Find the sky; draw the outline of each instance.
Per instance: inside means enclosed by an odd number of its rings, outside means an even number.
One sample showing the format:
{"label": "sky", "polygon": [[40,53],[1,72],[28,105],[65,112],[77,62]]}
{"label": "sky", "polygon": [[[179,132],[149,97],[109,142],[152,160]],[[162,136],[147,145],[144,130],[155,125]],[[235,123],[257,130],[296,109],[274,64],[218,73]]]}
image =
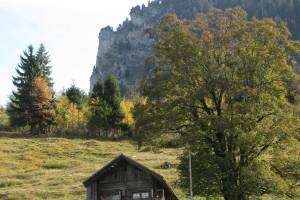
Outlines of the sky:
{"label": "sky", "polygon": [[89,79],[92,73],[92,69],[96,62],[96,57],[98,46],[98,36],[100,29],[108,25],[116,28],[120,24],[129,16],[130,9],[134,6],[138,5],[147,4],[149,0],[0,0],[0,105],[5,106],[9,100],[8,97],[14,89],[12,82],[12,76],[16,75],[15,71],[20,60],[20,56],[25,49],[31,44],[38,48],[39,44],[43,43],[46,47],[51,57],[52,75],[55,83],[53,88],[58,92],[68,87],[74,82],[79,87],[87,92],[89,88]]}

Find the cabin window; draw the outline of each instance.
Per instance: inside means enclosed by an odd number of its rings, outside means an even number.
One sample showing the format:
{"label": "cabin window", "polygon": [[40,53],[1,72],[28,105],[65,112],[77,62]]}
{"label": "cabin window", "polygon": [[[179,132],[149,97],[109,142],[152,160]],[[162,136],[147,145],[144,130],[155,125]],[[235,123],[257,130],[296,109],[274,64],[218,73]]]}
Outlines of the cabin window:
{"label": "cabin window", "polygon": [[139,193],[133,193],[132,197],[134,198],[132,199],[148,199],[149,197],[149,192],[143,192]]}
{"label": "cabin window", "polygon": [[133,193],[132,197],[134,198],[132,199],[140,199],[140,193]]}
{"label": "cabin window", "polygon": [[149,198],[149,193],[147,192],[143,192],[145,193],[141,193],[143,194],[141,195],[143,199],[145,198]]}
{"label": "cabin window", "polygon": [[121,200],[121,192],[115,192],[111,193],[107,193],[101,194],[100,200]]}
{"label": "cabin window", "polygon": [[101,200],[121,200],[121,196],[119,195],[102,195],[101,198]]}

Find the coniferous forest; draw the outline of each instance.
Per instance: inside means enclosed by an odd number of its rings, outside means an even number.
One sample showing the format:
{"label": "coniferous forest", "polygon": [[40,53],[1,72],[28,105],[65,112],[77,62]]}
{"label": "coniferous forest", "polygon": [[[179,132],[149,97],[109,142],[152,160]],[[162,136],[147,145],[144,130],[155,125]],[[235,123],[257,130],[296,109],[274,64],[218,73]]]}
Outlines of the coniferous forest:
{"label": "coniferous forest", "polygon": [[[22,53],[12,81],[15,89],[11,94],[7,105],[0,109],[0,199],[86,199],[86,190],[81,183],[120,153],[136,157],[140,162],[163,175],[174,189],[180,200],[189,199],[190,180],[189,167],[192,169],[193,183],[192,189],[195,200],[208,199],[241,200],[262,199],[295,200],[300,198],[300,81],[299,68],[300,46],[300,1],[294,0],[262,1],[212,0],[156,0],[149,3],[148,7],[136,7],[131,10],[131,16],[139,15],[150,20],[156,20],[151,27],[147,27],[143,32],[152,43],[146,47],[149,52],[143,59],[144,65],[151,66],[133,93],[124,92],[122,81],[118,75],[111,73],[104,79],[97,80],[89,92],[84,91],[74,82],[68,87],[58,92],[53,89],[54,82],[52,70],[51,54],[43,43],[36,47],[29,45]],[[115,59],[121,59],[123,51],[132,51],[133,46],[124,45],[113,46],[120,56]],[[131,21],[126,21],[117,31],[121,32],[128,28]],[[156,16],[148,17],[147,9],[157,9]],[[117,52],[110,52],[112,61]],[[190,152],[192,162],[187,158]]]}

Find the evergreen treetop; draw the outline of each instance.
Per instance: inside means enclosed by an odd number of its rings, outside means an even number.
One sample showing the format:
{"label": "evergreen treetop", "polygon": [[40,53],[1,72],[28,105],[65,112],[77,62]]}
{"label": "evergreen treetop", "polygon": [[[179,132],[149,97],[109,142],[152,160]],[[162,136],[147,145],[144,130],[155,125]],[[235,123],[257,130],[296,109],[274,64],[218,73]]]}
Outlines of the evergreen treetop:
{"label": "evergreen treetop", "polygon": [[111,112],[108,117],[108,122],[112,128],[118,127],[122,122],[123,116],[123,115],[120,109],[121,97],[121,95],[119,83],[117,79],[114,76],[110,75],[107,79],[104,84],[104,99],[106,102],[111,108]]}
{"label": "evergreen treetop", "polygon": [[[34,97],[32,96],[32,92],[37,85],[33,83],[35,79],[41,77],[47,80],[47,81],[52,91],[51,74],[51,67],[48,65],[50,61],[49,56],[43,44],[41,44],[37,52],[34,52],[34,49],[32,45],[29,45],[27,49],[23,53],[20,57],[20,62],[17,68],[16,67],[17,76],[13,77],[13,83],[16,88],[16,92],[14,90],[10,99],[11,102],[8,108],[8,112],[10,116],[11,122],[12,125],[18,127],[29,126],[33,132],[34,124],[33,107]],[[52,95],[52,99],[54,99],[53,94]]]}

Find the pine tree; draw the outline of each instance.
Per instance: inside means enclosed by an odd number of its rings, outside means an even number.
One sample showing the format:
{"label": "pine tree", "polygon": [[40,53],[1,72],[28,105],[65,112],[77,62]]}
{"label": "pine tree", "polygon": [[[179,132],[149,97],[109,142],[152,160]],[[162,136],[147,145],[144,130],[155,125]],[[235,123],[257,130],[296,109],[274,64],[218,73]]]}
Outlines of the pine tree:
{"label": "pine tree", "polygon": [[53,84],[53,81],[51,77],[51,66],[49,66],[50,61],[50,57],[49,54],[46,49],[44,45],[45,44],[40,44],[40,46],[36,54],[36,58],[39,69],[40,67],[41,72],[40,76],[48,79],[49,84],[52,88]]}
{"label": "pine tree", "polygon": [[111,112],[108,117],[108,119],[107,117],[108,123],[112,129],[115,128],[116,128],[122,124],[123,116],[123,115],[120,108],[121,99],[121,95],[119,83],[117,79],[113,76],[112,75],[108,77],[104,84],[104,98],[106,102],[110,107],[111,108]]}
{"label": "pine tree", "polygon": [[79,88],[74,85],[76,84],[72,84],[72,86],[66,91],[66,95],[71,103],[72,103],[73,112],[72,113],[72,133],[74,133],[75,125],[74,121],[74,117],[75,105],[77,108],[77,126],[78,130],[80,126],[79,111],[80,105],[81,105],[84,94],[83,93]]}
{"label": "pine tree", "polygon": [[[34,88],[34,80],[38,77],[42,77],[50,81],[51,67],[47,65],[50,63],[48,54],[45,49],[45,47],[41,44],[39,49],[36,54],[32,45],[28,46],[27,52],[25,50],[20,58],[20,63],[16,69],[17,75],[16,77],[13,77],[13,83],[17,89],[17,90],[13,92],[10,99],[11,101],[8,107],[8,112],[10,117],[11,125],[15,127],[22,127],[29,126],[33,134],[34,130],[34,125],[35,127],[33,112],[33,107],[34,97],[31,95]],[[52,89],[52,85],[53,84],[49,83],[50,88],[52,92]],[[53,92],[52,94],[52,99],[54,100]]]}
{"label": "pine tree", "polygon": [[10,97],[11,102],[9,106],[8,112],[10,116],[10,119],[12,126],[19,127],[25,126],[30,124],[30,113],[32,107],[31,102],[30,96],[29,94],[31,89],[31,85],[33,78],[37,74],[36,65],[35,54],[34,56],[33,46],[29,45],[28,50],[23,52],[24,55],[20,57],[20,63],[16,69],[18,76],[13,78],[13,83],[18,90],[12,94],[11,99]]}
{"label": "pine tree", "polygon": [[104,132],[118,128],[121,128],[123,118],[123,114],[120,107],[121,100],[121,96],[119,84],[116,78],[110,75],[105,82],[103,88],[102,82],[97,82],[94,87],[90,97],[90,103],[89,101],[90,109],[91,114],[89,122],[89,127],[91,131],[104,131]]}
{"label": "pine tree", "polygon": [[91,94],[89,102],[90,112],[90,116],[88,124],[90,131],[95,132],[107,131],[109,128],[107,121],[107,117],[110,112],[110,110],[105,100],[104,99],[104,89],[102,83],[98,81],[95,85]]}
{"label": "pine tree", "polygon": [[104,98],[104,88],[101,82],[98,81],[94,86],[94,87],[90,96],[89,105],[90,111],[90,115],[88,125],[90,131],[94,132],[98,132],[105,131],[109,130],[109,126],[107,118],[111,110]]}
{"label": "pine tree", "polygon": [[104,100],[104,89],[102,83],[99,81],[97,81],[93,88],[91,95],[91,98],[97,98],[97,97],[101,99],[102,100]]}

